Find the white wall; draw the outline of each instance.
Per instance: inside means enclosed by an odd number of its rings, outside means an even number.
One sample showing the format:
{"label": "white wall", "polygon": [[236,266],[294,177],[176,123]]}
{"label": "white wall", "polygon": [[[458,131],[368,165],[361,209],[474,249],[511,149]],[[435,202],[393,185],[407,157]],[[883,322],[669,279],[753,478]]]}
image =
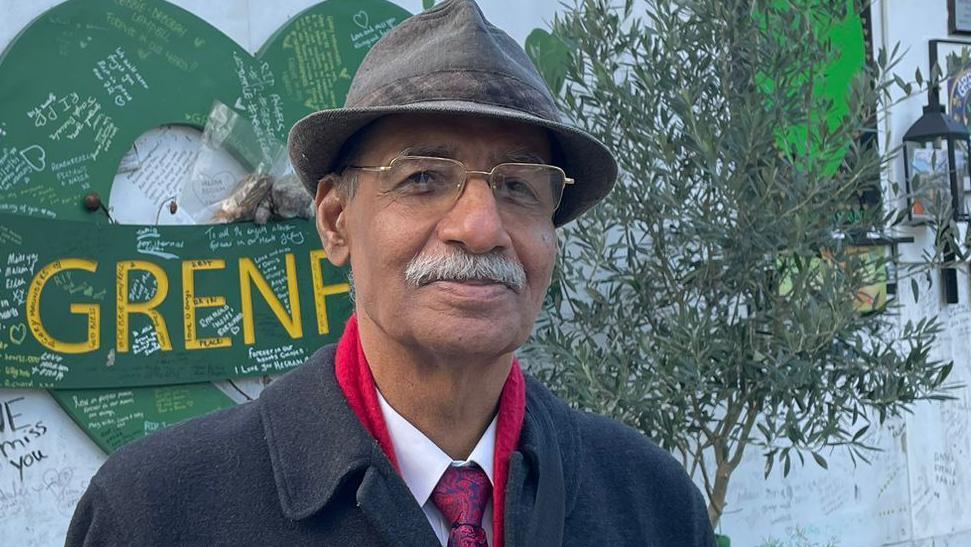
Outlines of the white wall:
{"label": "white wall", "polygon": [[[830,471],[822,471],[812,461],[783,480],[778,469],[763,482],[761,457],[750,452],[734,478],[723,528],[736,544],[755,545],[767,538],[793,538],[801,535],[823,545],[905,545],[910,546],[971,545],[971,396],[966,389],[956,392],[957,402],[918,405],[913,414],[889,423],[871,435],[868,442],[883,450],[872,455],[872,465],[854,466],[846,455],[839,452],[827,455]],[[917,68],[928,77],[928,40],[948,38],[946,0],[878,0],[873,9],[875,46],[891,49],[899,42],[905,54],[895,72],[912,81]],[[971,308],[966,270],[959,275],[960,304],[943,305],[939,283],[929,290],[922,275],[920,302],[913,302],[909,278],[901,278],[899,295],[905,307],[900,322],[938,314],[945,329],[934,349],[935,357],[956,362],[951,381],[968,384],[971,377]],[[901,100],[880,123],[882,145],[885,150],[900,147],[902,135],[920,116],[927,97],[924,92],[903,100],[902,91],[896,94]],[[933,238],[926,227],[906,227],[897,235],[913,237],[916,242],[899,246],[902,262],[917,262]],[[903,158],[897,158],[888,174],[888,181],[903,184]],[[907,269],[899,268],[902,277]]]}
{"label": "white wall", "polygon": [[[950,403],[921,405],[907,420],[905,452],[907,456],[913,539],[928,542],[932,537],[963,537],[963,545],[971,545],[971,408],[971,388],[956,392],[958,399]],[[919,67],[925,75],[928,71],[928,41],[934,39],[961,39],[971,42],[970,37],[947,36],[946,0],[897,1],[884,0],[878,10],[876,40],[891,47],[897,41],[909,46],[898,72],[910,76]],[[965,266],[958,275],[960,303],[951,305],[942,305],[939,290],[929,291],[935,297],[913,303],[907,290],[901,292],[908,301],[905,317],[914,320],[937,313],[946,327],[935,349],[940,358],[955,360],[952,381],[971,385],[971,295]],[[885,121],[886,145],[899,145],[902,135],[920,117],[926,94],[907,99],[895,108]],[[917,243],[901,247],[902,260],[918,260],[919,254],[933,239],[927,228],[916,228],[911,231]],[[895,161],[892,177],[903,181],[903,160]],[[962,234],[968,225],[961,224]]]}
{"label": "white wall", "polygon": [[[873,466],[853,466],[844,454],[826,454],[831,469],[824,471],[812,463],[795,468],[785,480],[778,469],[764,481],[761,455],[751,450],[733,480],[722,528],[737,546],[759,545],[770,538],[793,541],[800,533],[815,543],[848,546],[904,545],[909,546],[971,546],[971,397],[965,389],[956,403],[921,405],[913,415],[872,432],[869,441],[884,450],[872,455]],[[43,392],[0,390],[0,405],[11,400],[23,420],[42,420],[49,431],[36,445],[49,456],[23,485],[5,471],[0,477],[0,544],[53,545],[61,543],[73,505],[104,457]],[[898,72],[910,76],[918,66],[927,74],[927,39],[946,38],[946,0],[887,0],[876,8],[875,43],[901,43],[909,49]],[[315,0],[223,0],[178,0],[173,3],[195,13],[253,52],[288,18],[313,4]],[[948,326],[936,349],[939,357],[957,361],[953,379],[971,384],[971,314],[967,276],[963,276],[959,305],[942,306],[937,298],[923,298],[920,304],[908,303],[906,319],[929,313],[940,313]],[[559,1],[479,0],[487,16],[521,42],[534,27],[546,27]],[[59,2],[55,1],[0,0],[0,51],[36,16]],[[893,146],[920,114],[923,96],[905,101],[886,119],[884,141]],[[918,243],[900,248],[904,259],[915,259],[928,235],[914,229]],[[420,10],[421,0],[399,0],[399,5],[412,12]],[[902,179],[902,161],[897,161],[890,176]],[[902,299],[909,298],[909,289],[900,291]]]}
{"label": "white wall", "polygon": [[[171,0],[172,3],[200,17],[226,34],[250,52],[255,52],[286,20],[318,2],[313,0],[276,0],[269,2],[262,0]],[[561,3],[557,0],[480,0],[480,5],[487,18],[521,43],[533,28],[545,26]],[[0,0],[0,49],[4,48],[30,21],[51,7],[60,4],[62,0]],[[415,14],[422,9],[422,0],[399,0],[394,3]]]}

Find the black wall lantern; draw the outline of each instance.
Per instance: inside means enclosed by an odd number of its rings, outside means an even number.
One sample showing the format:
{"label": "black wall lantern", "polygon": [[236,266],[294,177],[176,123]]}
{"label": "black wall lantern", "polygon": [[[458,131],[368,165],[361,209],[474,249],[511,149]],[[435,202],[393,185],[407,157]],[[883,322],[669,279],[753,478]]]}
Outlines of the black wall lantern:
{"label": "black wall lantern", "polygon": [[[942,214],[949,205],[953,220],[968,220],[964,208],[964,191],[965,178],[971,178],[971,166],[968,161],[968,154],[971,149],[971,135],[966,127],[945,114],[945,108],[938,103],[936,90],[932,87],[928,106],[924,107],[922,116],[907,132],[903,138],[909,214],[912,222],[923,223],[937,219],[944,223],[938,230],[948,230],[948,219]],[[953,304],[958,302],[957,271],[953,268],[945,268],[941,270],[942,298],[945,303]],[[955,256],[954,249],[946,248],[943,259],[950,262]]]}
{"label": "black wall lantern", "polygon": [[[903,140],[905,161],[905,169],[910,219],[917,224],[939,219],[945,223],[938,230],[948,230],[947,218],[942,218],[943,211],[949,206],[954,220],[968,220],[964,207],[964,191],[965,178],[971,178],[971,166],[968,161],[968,154],[971,149],[971,135],[966,127],[945,114],[944,106],[938,104],[936,91],[932,87],[929,103],[923,110],[923,115],[906,133]],[[957,274],[955,268],[945,268],[941,270],[942,298],[946,304],[958,303]],[[954,249],[946,248],[943,259],[950,262],[955,256]]]}
{"label": "black wall lantern", "polygon": [[[971,134],[966,126],[947,114],[939,99],[939,86],[937,82],[928,88],[928,104],[923,109],[923,114],[908,130],[903,137],[905,168],[905,179],[908,198],[909,217],[913,223],[918,224],[936,220],[944,224],[938,226],[937,230],[950,230],[949,220],[966,221],[970,219],[965,203],[965,188],[971,187]],[[956,268],[944,268],[941,272],[944,303],[956,303],[958,299]],[[929,47],[931,73],[938,66],[937,51],[939,40],[932,40]],[[954,261],[956,250],[949,247],[944,250],[944,261]],[[950,218],[943,216],[948,211]]]}
{"label": "black wall lantern", "polygon": [[923,108],[923,116],[904,134],[905,177],[910,209],[910,219],[916,223],[927,222],[939,217],[944,208],[950,207],[954,220],[968,221],[969,217],[964,204],[964,186],[971,178],[971,165],[968,161],[968,155],[971,148],[971,134],[965,126],[947,115],[943,106],[938,103],[936,90],[932,87],[929,97],[929,104]]}
{"label": "black wall lantern", "polygon": [[[950,207],[953,220],[966,221],[970,218],[964,200],[965,187],[971,187],[971,164],[968,160],[971,149],[971,134],[966,126],[947,114],[939,99],[939,82],[928,86],[928,103],[923,109],[923,115],[908,129],[903,138],[905,166],[905,176],[910,218],[915,223],[924,223],[940,217],[943,210]],[[933,73],[938,65],[938,48],[940,43],[953,43],[967,46],[971,44],[942,40],[931,40],[929,44],[929,64]]]}

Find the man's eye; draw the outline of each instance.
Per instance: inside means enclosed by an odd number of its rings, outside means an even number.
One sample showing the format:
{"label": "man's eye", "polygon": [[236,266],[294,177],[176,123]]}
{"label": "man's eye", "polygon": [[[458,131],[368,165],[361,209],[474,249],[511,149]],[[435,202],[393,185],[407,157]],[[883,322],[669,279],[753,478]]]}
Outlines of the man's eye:
{"label": "man's eye", "polygon": [[414,173],[407,178],[406,183],[413,184],[426,185],[432,183],[435,179],[435,173],[428,171],[421,171]]}
{"label": "man's eye", "polygon": [[535,190],[530,184],[522,180],[507,178],[504,182],[502,189],[505,197],[518,203],[527,204],[537,203],[539,199]]}
{"label": "man's eye", "polygon": [[422,170],[407,175],[396,187],[399,191],[410,192],[430,192],[438,190],[447,185],[447,178],[440,172],[432,170]]}

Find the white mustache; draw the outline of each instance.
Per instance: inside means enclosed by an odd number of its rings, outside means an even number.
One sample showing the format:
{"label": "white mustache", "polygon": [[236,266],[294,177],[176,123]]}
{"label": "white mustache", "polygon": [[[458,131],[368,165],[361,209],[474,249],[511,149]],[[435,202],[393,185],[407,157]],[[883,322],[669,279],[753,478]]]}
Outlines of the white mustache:
{"label": "white mustache", "polygon": [[501,283],[518,292],[525,286],[526,278],[524,267],[519,261],[495,252],[487,254],[473,254],[454,248],[447,253],[438,255],[417,255],[409,263],[405,272],[405,279],[416,287],[440,280],[453,281],[489,281]]}

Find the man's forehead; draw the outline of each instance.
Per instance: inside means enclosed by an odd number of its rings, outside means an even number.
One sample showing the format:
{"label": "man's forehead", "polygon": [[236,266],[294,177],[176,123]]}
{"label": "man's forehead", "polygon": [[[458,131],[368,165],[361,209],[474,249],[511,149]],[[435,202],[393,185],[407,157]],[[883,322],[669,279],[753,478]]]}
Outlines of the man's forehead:
{"label": "man's forehead", "polygon": [[534,163],[548,163],[551,158],[551,141],[547,130],[534,126],[510,121],[454,115],[398,115],[381,119],[368,127],[362,152],[366,155],[376,153],[388,160],[396,156],[413,155],[461,159],[474,153],[494,163],[511,162]]}
{"label": "man's forehead", "polygon": [[[501,147],[490,152],[488,159],[494,163],[545,163],[549,161],[541,152],[524,146],[511,146],[506,148]],[[456,159],[461,159],[461,152],[457,145],[445,143],[436,144],[431,143],[405,146],[395,156],[423,156]]]}

